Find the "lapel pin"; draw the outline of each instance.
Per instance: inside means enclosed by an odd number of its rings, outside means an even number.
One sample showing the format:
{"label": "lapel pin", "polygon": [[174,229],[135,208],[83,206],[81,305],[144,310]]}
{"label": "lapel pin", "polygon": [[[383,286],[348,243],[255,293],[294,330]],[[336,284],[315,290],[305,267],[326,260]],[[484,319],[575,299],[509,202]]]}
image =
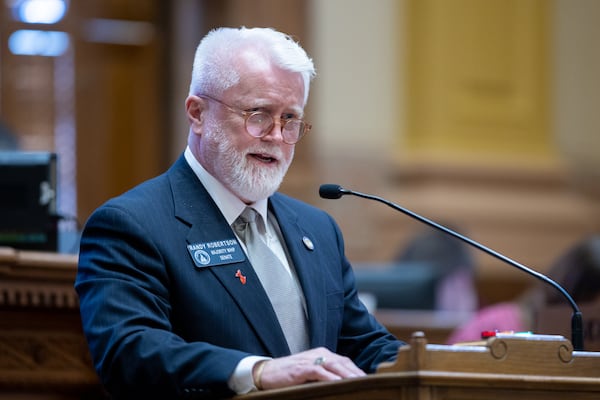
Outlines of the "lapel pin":
{"label": "lapel pin", "polygon": [[307,249],[312,251],[314,250],[314,246],[313,242],[307,237],[305,235],[302,239],[303,244],[304,244]]}
{"label": "lapel pin", "polygon": [[239,278],[240,282],[244,285],[246,284],[246,276],[243,275],[240,269],[239,268],[236,272],[235,277]]}

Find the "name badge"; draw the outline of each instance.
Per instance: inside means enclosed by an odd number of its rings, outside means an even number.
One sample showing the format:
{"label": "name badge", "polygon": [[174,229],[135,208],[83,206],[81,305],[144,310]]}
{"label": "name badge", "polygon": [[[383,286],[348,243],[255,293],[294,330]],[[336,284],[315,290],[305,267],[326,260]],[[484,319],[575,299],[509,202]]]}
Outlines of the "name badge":
{"label": "name badge", "polygon": [[225,240],[213,241],[204,243],[188,244],[187,248],[193,260],[196,267],[202,268],[240,262],[244,261],[246,258],[244,252],[236,239],[227,239]]}

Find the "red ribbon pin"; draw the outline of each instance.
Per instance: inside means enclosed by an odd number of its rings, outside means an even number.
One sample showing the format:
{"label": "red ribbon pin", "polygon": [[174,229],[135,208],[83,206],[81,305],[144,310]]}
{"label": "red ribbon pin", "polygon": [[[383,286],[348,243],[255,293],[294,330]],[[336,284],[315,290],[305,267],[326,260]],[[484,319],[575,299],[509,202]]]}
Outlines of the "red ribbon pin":
{"label": "red ribbon pin", "polygon": [[240,282],[245,285],[246,283],[246,276],[243,275],[241,271],[241,270],[238,269],[235,275],[235,277],[239,278]]}

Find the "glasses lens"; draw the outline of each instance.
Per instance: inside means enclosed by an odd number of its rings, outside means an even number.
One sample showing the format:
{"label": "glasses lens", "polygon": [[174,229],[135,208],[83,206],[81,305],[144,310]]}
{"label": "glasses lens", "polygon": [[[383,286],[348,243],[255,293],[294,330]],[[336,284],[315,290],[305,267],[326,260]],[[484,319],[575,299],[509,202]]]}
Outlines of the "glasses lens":
{"label": "glasses lens", "polygon": [[272,127],[273,123],[273,119],[269,114],[262,112],[257,112],[252,114],[247,118],[246,123],[246,128],[249,134],[255,137],[261,137],[265,135]]}
{"label": "glasses lens", "polygon": [[[270,114],[263,112],[256,112],[250,115],[249,115],[246,121],[246,130],[252,137],[260,138],[269,133],[273,129],[274,121]],[[302,135],[305,133],[306,125],[303,121],[295,119],[291,119],[289,120],[282,120],[283,127],[282,128],[282,135],[285,142],[291,144],[298,142]]]}
{"label": "glasses lens", "polygon": [[298,141],[304,130],[304,122],[297,120],[287,120],[283,129],[282,134],[285,140],[289,143],[294,143]]}

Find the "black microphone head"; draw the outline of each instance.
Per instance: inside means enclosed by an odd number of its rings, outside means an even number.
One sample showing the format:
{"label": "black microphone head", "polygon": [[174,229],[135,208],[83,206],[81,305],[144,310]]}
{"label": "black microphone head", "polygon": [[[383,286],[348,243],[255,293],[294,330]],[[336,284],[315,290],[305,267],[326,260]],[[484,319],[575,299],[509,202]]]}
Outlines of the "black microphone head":
{"label": "black microphone head", "polygon": [[344,190],[343,189],[340,185],[334,184],[324,184],[320,186],[319,190],[319,194],[321,198],[330,199],[339,199],[344,194]]}

